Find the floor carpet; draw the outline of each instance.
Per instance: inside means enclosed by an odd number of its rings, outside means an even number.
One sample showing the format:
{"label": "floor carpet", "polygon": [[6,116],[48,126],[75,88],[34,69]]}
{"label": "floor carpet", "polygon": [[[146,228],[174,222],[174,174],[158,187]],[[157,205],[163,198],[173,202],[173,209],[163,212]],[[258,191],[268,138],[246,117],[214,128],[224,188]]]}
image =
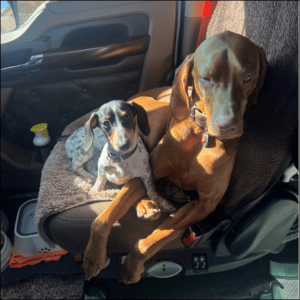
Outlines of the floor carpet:
{"label": "floor carpet", "polygon": [[1,287],[1,299],[80,299],[82,295],[83,288],[84,282],[84,275],[82,275],[63,277],[54,277],[47,275],[38,275],[33,278],[26,279],[22,281],[6,287],[5,288]]}

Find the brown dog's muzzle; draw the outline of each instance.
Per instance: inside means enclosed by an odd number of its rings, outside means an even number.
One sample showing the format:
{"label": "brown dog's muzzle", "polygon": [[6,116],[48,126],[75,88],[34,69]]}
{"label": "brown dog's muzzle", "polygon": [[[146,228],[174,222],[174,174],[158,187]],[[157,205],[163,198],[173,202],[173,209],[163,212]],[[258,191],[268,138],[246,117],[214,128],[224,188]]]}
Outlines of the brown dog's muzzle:
{"label": "brown dog's muzzle", "polygon": [[229,138],[233,138],[241,136],[243,132],[243,113],[241,108],[235,107],[238,105],[234,104],[235,105],[222,106],[215,108],[208,122],[208,130],[210,134],[219,138],[223,138],[225,139]]}
{"label": "brown dog's muzzle", "polygon": [[231,91],[231,89],[219,88],[212,88],[209,90],[202,87],[200,82],[194,81],[193,87],[196,93],[197,94],[201,95],[201,100],[195,101],[195,103],[203,112],[207,118],[207,127],[209,135],[222,139],[230,139],[240,137],[243,132],[243,116],[247,102],[247,99],[238,93]]}

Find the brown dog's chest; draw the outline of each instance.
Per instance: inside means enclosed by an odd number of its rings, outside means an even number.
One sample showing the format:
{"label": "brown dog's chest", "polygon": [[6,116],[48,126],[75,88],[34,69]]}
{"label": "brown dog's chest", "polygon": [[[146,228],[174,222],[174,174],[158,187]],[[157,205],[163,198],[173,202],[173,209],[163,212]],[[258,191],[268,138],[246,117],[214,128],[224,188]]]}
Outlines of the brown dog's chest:
{"label": "brown dog's chest", "polygon": [[172,127],[166,136],[165,144],[169,146],[165,154],[169,162],[170,170],[168,177],[173,183],[182,188],[187,189],[196,189],[200,181],[205,186],[205,182],[210,183],[212,177],[218,177],[217,170],[222,169],[222,165],[229,167],[233,166],[238,141],[236,139],[223,142],[211,136],[207,147],[203,147],[202,138],[204,131],[203,129],[189,119],[171,126]]}

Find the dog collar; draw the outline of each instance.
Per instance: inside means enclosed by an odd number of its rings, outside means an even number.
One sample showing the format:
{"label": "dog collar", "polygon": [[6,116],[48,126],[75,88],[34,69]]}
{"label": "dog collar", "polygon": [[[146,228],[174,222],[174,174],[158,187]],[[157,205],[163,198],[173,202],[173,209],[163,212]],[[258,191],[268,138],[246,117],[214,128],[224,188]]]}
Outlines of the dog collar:
{"label": "dog collar", "polygon": [[[121,162],[126,159],[133,155],[136,150],[138,145],[136,145],[136,147],[131,151],[123,155],[120,155],[112,154],[110,150],[109,149],[107,158],[111,160],[113,163],[117,163]],[[110,146],[109,148],[111,148]]]}
{"label": "dog collar", "polygon": [[195,105],[191,108],[191,112],[190,116],[194,119],[193,120],[196,124],[204,129],[204,132],[202,138],[202,142],[204,147],[207,147],[209,139],[209,135],[208,133],[206,121],[207,119],[206,117],[196,105]]}

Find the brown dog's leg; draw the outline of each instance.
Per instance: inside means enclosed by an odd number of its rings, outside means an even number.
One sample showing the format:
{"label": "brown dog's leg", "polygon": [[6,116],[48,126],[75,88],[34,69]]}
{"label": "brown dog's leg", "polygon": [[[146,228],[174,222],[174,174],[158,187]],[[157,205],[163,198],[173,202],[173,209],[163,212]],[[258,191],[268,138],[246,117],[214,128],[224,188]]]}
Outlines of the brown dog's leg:
{"label": "brown dog's leg", "polygon": [[119,277],[118,281],[128,284],[138,282],[144,269],[144,262],[154,255],[163,247],[171,241],[182,234],[183,234],[187,227],[198,221],[202,220],[210,213],[215,210],[215,208],[220,201],[219,199],[215,201],[209,201],[207,198],[203,201],[195,200],[185,205],[167,219],[150,235],[147,238],[139,240],[134,246],[126,258]]}
{"label": "brown dog's leg", "polygon": [[109,234],[114,223],[122,218],[133,204],[137,201],[146,196],[146,190],[144,185],[140,178],[134,178],[127,182],[123,187],[118,195],[104,211],[103,213],[94,220],[91,226],[91,231],[90,238],[83,257],[83,268],[86,275],[86,280],[88,280],[92,277],[96,276],[106,265],[106,247]]}

